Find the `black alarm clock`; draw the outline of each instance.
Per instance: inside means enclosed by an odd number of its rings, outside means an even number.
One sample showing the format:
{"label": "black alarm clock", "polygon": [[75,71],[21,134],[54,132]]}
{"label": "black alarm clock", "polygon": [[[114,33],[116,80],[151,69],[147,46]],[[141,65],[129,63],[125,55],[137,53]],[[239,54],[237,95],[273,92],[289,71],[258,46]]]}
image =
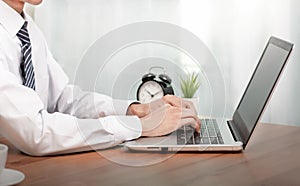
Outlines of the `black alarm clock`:
{"label": "black alarm clock", "polygon": [[[169,94],[174,95],[174,91],[171,85],[172,80],[171,79],[166,73],[165,69],[166,68],[154,66],[156,67],[152,67],[149,69],[149,73],[145,74],[142,78],[142,82],[138,88],[137,91],[137,100],[141,102],[142,103],[148,103],[157,99],[161,98],[165,95]],[[158,79],[155,74],[150,71],[155,68],[159,68],[163,70],[165,72],[162,74],[158,75]]]}

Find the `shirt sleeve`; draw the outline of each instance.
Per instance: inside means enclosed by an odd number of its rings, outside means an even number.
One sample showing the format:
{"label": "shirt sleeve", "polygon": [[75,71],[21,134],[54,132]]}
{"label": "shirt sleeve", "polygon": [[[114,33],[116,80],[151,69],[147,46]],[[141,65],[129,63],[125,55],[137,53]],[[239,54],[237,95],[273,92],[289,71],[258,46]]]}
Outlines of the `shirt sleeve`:
{"label": "shirt sleeve", "polygon": [[57,102],[56,109],[57,111],[70,114],[75,116],[79,118],[96,118],[108,116],[113,115],[126,115],[128,107],[132,102],[132,101],[121,100],[113,99],[109,96],[93,92],[82,91],[78,86],[71,85],[67,85],[62,92]]}
{"label": "shirt sleeve", "polygon": [[3,58],[1,58],[1,49],[0,51],[0,113],[0,133],[19,149],[27,154],[39,156],[53,154],[59,154],[105,148],[113,146],[126,140],[130,140],[140,137],[141,133],[141,127],[140,120],[135,116],[109,116],[97,119],[81,119],[71,115],[58,112],[49,113],[36,93],[36,91],[19,84],[16,76],[8,71],[3,64]]}

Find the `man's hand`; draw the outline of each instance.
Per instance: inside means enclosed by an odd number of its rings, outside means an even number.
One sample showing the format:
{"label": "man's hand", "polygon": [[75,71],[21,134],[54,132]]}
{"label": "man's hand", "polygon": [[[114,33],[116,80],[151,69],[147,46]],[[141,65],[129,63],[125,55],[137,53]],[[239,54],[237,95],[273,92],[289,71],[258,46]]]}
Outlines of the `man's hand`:
{"label": "man's hand", "polygon": [[190,109],[194,112],[195,115],[197,115],[196,109],[195,108],[192,102],[184,100],[178,97],[171,95],[167,95],[160,99],[159,99],[147,104],[132,104],[128,109],[127,115],[135,115],[139,117],[140,118],[145,116],[149,114],[157,109],[166,105],[166,104],[170,105],[174,107],[178,107]]}
{"label": "man's hand", "polygon": [[186,108],[172,106],[168,104],[167,104],[163,106],[154,111],[147,115],[141,118],[140,117],[141,121],[143,130],[142,132],[142,136],[149,136],[147,137],[156,136],[160,136],[168,134],[172,132],[185,125],[189,125],[196,129],[199,133],[200,127],[200,121],[196,115],[194,114],[193,110]]}
{"label": "man's hand", "polygon": [[132,104],[128,109],[128,113],[136,115],[140,118],[142,125],[143,131],[141,136],[160,136],[168,134],[185,125],[189,125],[195,128],[199,133],[200,127],[200,121],[197,115],[196,111],[192,102],[185,101],[175,96],[167,95],[160,99],[155,101],[148,104]]}

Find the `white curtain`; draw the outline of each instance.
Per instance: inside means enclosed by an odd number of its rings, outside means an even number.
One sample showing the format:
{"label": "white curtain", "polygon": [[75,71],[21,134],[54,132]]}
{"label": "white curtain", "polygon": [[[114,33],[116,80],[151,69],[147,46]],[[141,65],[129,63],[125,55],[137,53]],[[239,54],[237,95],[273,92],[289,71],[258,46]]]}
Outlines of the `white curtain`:
{"label": "white curtain", "polygon": [[[194,34],[206,44],[220,66],[225,81],[226,93],[226,100],[225,115],[230,117],[238,103],[268,39],[272,35],[294,42],[295,48],[283,75],[264,115],[263,121],[277,123],[296,125],[300,125],[299,102],[300,88],[300,76],[298,72],[300,69],[298,43],[300,46],[300,27],[299,23],[300,17],[299,7],[300,1],[296,0],[254,0],[250,1],[232,0],[119,0],[45,0],[42,5],[36,8],[34,16],[37,23],[41,28],[46,37],[50,48],[54,56],[63,67],[73,81],[76,76],[77,68],[86,51],[97,39],[115,29],[127,24],[144,21],[159,21],[174,24],[188,30]],[[88,76],[79,77],[89,83]],[[206,113],[205,107],[210,107],[203,104],[202,111]],[[203,91],[207,87],[202,86],[199,92]]]}

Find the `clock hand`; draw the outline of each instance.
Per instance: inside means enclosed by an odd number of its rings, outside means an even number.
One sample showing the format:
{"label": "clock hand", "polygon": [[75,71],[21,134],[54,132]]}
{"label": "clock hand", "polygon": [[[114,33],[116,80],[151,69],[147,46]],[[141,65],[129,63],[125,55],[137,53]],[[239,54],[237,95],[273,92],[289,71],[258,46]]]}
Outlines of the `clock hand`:
{"label": "clock hand", "polygon": [[151,95],[151,97],[154,97],[154,95],[152,95],[152,93],[146,89],[145,89],[147,93]]}
{"label": "clock hand", "polygon": [[160,93],[162,91],[159,91],[155,93],[152,95],[154,96]]}

